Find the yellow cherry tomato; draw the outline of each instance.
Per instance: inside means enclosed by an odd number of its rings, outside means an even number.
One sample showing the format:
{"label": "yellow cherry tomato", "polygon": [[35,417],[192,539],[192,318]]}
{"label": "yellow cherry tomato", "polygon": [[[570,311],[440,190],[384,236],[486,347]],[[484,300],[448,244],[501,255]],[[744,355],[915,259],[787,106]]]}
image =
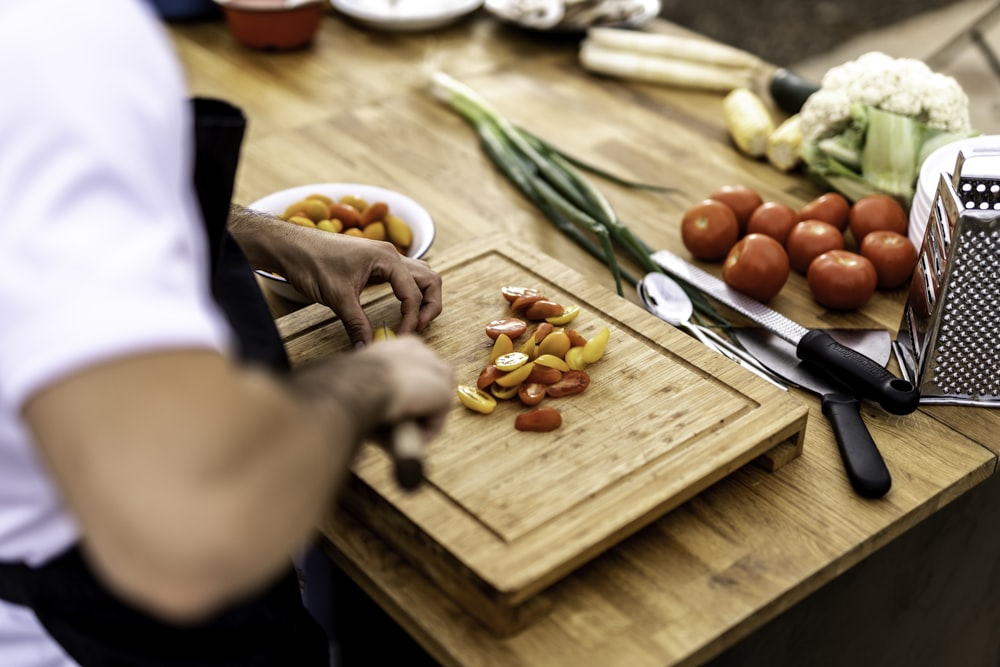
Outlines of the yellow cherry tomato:
{"label": "yellow cherry tomato", "polygon": [[552,354],[543,354],[545,355],[540,355],[535,359],[535,363],[545,366],[557,369],[564,372],[571,369],[563,359]]}
{"label": "yellow cherry tomato", "polygon": [[562,326],[572,321],[580,314],[581,310],[578,305],[570,305],[565,308],[562,314],[555,316],[546,318],[545,321],[557,326]]}
{"label": "yellow cherry tomato", "polygon": [[396,334],[393,330],[383,323],[383,325],[374,328],[373,333],[373,341],[381,341],[396,338]]}
{"label": "yellow cherry tomato", "polygon": [[535,362],[527,362],[495,380],[495,384],[506,388],[515,387],[525,380],[531,372]]}
{"label": "yellow cherry tomato", "polygon": [[531,359],[535,358],[537,351],[537,343],[535,340],[534,336],[529,336],[524,342],[518,350],[520,352],[527,355]]}
{"label": "yellow cherry tomato", "polygon": [[498,358],[514,351],[512,339],[506,333],[501,333],[496,339],[492,347],[490,355],[490,363],[495,363]]}
{"label": "yellow cherry tomato", "polygon": [[490,388],[491,393],[496,399],[503,400],[507,400],[512,398],[517,395],[520,384],[516,384],[509,387],[504,387],[495,383]]}
{"label": "yellow cherry tomato", "polygon": [[571,346],[570,336],[560,329],[556,329],[547,335],[538,345],[537,351],[539,356],[549,354],[553,355],[562,359]]}
{"label": "yellow cherry tomato", "polygon": [[609,327],[602,327],[600,331],[587,341],[583,348],[582,356],[584,361],[589,364],[594,363],[602,357],[605,351],[610,335]]}
{"label": "yellow cherry tomato", "polygon": [[481,390],[474,386],[468,385],[460,385],[457,389],[457,393],[460,401],[465,407],[476,412],[484,414],[488,414],[492,413],[496,406],[496,401],[494,397]]}
{"label": "yellow cherry tomato", "polygon": [[565,356],[565,362],[569,370],[584,370],[588,364],[584,359],[584,347],[576,346],[578,347],[571,347],[567,352]]}
{"label": "yellow cherry tomato", "polygon": [[512,371],[525,365],[529,360],[528,354],[520,352],[512,352],[502,355],[495,359],[493,363],[497,368],[503,371]]}

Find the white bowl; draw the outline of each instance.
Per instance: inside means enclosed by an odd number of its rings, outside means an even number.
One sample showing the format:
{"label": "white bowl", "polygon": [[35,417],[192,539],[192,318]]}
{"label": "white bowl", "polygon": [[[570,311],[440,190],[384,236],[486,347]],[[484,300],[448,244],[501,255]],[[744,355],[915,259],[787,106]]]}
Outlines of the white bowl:
{"label": "white bowl", "polygon": [[374,29],[403,32],[428,30],[446,26],[475,11],[482,5],[483,0],[330,0],[334,8],[363,26]]}
{"label": "white bowl", "polygon": [[945,174],[950,178],[953,174],[959,150],[967,158],[978,155],[993,154],[1000,153],[1000,135],[983,135],[960,140],[945,145],[935,150],[926,158],[921,166],[916,189],[910,210],[908,236],[920,251],[934,200],[938,189],[941,174]]}
{"label": "white bowl", "polygon": [[[412,231],[413,241],[407,252],[407,257],[420,258],[424,256],[434,240],[435,227],[429,212],[410,197],[388,189],[371,185],[351,183],[319,183],[294,187],[270,194],[247,205],[249,209],[276,215],[282,215],[288,206],[312,194],[321,194],[337,200],[346,195],[355,195],[371,203],[382,201],[388,205],[389,212],[405,221]],[[262,279],[269,290],[281,297],[299,303],[309,303],[314,302],[291,286],[284,277],[267,271],[256,270],[256,274]]]}

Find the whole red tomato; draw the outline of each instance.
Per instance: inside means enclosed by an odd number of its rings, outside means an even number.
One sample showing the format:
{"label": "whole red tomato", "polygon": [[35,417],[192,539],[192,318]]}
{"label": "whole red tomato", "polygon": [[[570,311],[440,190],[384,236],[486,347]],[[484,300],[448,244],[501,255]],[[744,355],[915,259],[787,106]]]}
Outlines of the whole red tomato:
{"label": "whole red tomato", "polygon": [[780,244],[784,245],[791,229],[798,221],[798,216],[796,211],[788,205],[777,202],[770,201],[762,204],[753,211],[746,225],[746,233],[761,233],[776,239]]}
{"label": "whole red tomato", "polygon": [[722,274],[726,284],[760,301],[768,301],[780,292],[789,275],[789,259],[784,247],[775,239],[764,234],[750,233],[744,237],[732,248],[723,264]]}
{"label": "whole red tomato", "polygon": [[798,213],[798,220],[820,220],[830,223],[842,232],[848,228],[850,204],[842,194],[834,192],[829,192],[820,196],[803,206]]}
{"label": "whole red tomato", "polygon": [[824,307],[837,310],[853,310],[863,307],[875,292],[878,278],[875,268],[871,261],[859,254],[844,250],[830,250],[815,258],[808,268],[807,282],[815,300]]}
{"label": "whole red tomato", "polygon": [[902,286],[911,278],[918,258],[916,249],[906,236],[892,231],[878,230],[867,233],[861,244],[860,253],[872,262],[878,275],[878,288],[885,290],[891,290]]}
{"label": "whole red tomato", "polygon": [[875,194],[860,198],[852,205],[849,214],[849,228],[859,248],[865,236],[870,232],[880,230],[894,231],[905,236],[908,228],[908,221],[907,214],[903,207],[897,200],[890,196],[882,194]]}
{"label": "whole red tomato", "polygon": [[682,217],[681,228],[682,240],[686,248],[697,259],[709,261],[723,259],[739,238],[739,225],[734,211],[728,205],[714,199],[706,199],[689,208]]}
{"label": "whole red tomato", "polygon": [[733,185],[723,185],[715,192],[711,194],[709,198],[729,205],[736,215],[740,228],[740,236],[746,232],[746,225],[753,211],[764,202],[761,195],[747,186],[739,184]]}
{"label": "whole red tomato", "polygon": [[795,271],[805,275],[812,260],[828,250],[844,249],[844,237],[840,230],[831,224],[820,220],[806,220],[796,224],[789,233],[785,243],[791,266]]}

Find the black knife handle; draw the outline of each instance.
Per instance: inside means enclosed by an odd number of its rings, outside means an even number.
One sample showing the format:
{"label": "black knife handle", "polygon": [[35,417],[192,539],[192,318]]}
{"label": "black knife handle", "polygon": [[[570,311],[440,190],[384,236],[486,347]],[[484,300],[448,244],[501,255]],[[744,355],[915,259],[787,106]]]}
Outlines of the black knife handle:
{"label": "black knife handle", "polygon": [[819,368],[828,376],[859,397],[874,400],[890,413],[901,415],[909,414],[918,408],[920,396],[919,391],[912,383],[896,377],[880,364],[866,356],[841,344],[824,331],[812,328],[796,345],[796,354],[798,358]]}
{"label": "black knife handle", "polygon": [[822,398],[822,411],[831,423],[849,480],[854,489],[862,496],[868,498],[878,498],[884,496],[891,488],[891,477],[886,465],[871,435],[861,417],[860,410],[860,403],[854,398],[845,394],[825,394]]}

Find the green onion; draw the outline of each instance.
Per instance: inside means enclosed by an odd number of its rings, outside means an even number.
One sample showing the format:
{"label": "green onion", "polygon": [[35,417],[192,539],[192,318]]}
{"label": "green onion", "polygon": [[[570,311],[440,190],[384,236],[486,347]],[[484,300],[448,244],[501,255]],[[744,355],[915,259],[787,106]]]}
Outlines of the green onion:
{"label": "green onion", "polygon": [[[670,194],[678,192],[676,188],[635,182],[601,170],[567,154],[505,119],[483,98],[469,87],[443,72],[434,72],[432,79],[434,94],[462,116],[476,131],[485,152],[500,172],[562,232],[592,256],[605,262],[612,275],[619,295],[624,296],[622,279],[635,286],[637,278],[619,267],[616,249],[646,272],[659,272],[663,270],[651,259],[652,249],[621,222],[607,198],[583,175],[585,171],[625,187],[650,190]],[[715,309],[700,291],[683,284],[699,314],[727,329],[729,324]]]}

